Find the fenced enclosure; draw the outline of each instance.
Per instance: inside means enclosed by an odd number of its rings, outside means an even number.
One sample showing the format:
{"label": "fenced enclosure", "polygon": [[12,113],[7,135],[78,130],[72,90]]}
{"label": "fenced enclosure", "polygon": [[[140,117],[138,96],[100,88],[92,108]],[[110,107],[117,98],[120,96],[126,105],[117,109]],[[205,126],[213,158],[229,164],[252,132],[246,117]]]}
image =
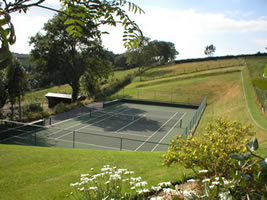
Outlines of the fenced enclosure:
{"label": "fenced enclosure", "polygon": [[204,100],[201,105],[197,107],[188,108],[178,107],[182,105],[161,104],[157,102],[146,102],[121,100],[116,103],[111,104],[100,110],[92,110],[66,120],[60,121],[53,124],[51,119],[45,120],[52,124],[48,126],[44,126],[45,122],[44,120],[39,121],[38,124],[28,124],[16,122],[2,121],[0,133],[1,143],[8,144],[13,144],[71,148],[101,149],[112,150],[137,151],[165,151],[168,147],[169,142],[176,134],[184,135],[188,134],[190,129],[195,128],[204,109],[205,105]]}

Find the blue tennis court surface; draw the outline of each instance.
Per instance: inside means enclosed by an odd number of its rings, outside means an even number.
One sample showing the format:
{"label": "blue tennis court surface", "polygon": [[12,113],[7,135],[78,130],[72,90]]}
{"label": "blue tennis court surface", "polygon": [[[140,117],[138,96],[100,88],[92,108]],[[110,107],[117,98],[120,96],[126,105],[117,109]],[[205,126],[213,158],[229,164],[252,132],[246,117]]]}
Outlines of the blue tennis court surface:
{"label": "blue tennis court surface", "polygon": [[115,103],[100,109],[88,109],[81,114],[64,120],[60,120],[47,126],[17,124],[17,127],[0,131],[0,137],[8,133],[8,137],[2,137],[1,143],[10,144],[31,145],[52,147],[94,149],[116,150],[133,151],[163,151],[167,150],[170,141],[176,134],[184,134],[186,128],[197,112],[197,108],[186,108],[162,105],[153,105],[133,103]]}

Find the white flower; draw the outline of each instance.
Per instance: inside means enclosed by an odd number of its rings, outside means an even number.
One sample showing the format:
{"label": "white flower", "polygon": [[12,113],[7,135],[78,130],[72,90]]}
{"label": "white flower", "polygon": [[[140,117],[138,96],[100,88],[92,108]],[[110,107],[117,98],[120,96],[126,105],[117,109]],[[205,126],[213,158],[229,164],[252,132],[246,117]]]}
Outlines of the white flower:
{"label": "white flower", "polygon": [[171,182],[169,181],[168,182],[164,182],[157,184],[161,187],[171,186]]}
{"label": "white flower", "polygon": [[81,174],[82,179],[83,178],[89,176],[89,174]]}
{"label": "white flower", "polygon": [[156,186],[152,186],[151,189],[155,191],[159,191],[161,188],[162,187]]}
{"label": "white flower", "polygon": [[89,187],[88,190],[96,191],[97,189],[97,187]]}
{"label": "white flower", "polygon": [[140,189],[136,192],[139,194],[146,193],[150,191],[147,189]]}
{"label": "white flower", "polygon": [[91,171],[95,170],[93,169],[95,168],[91,168]]}
{"label": "white flower", "polygon": [[84,187],[83,187],[78,190],[83,191],[84,191]]}
{"label": "white flower", "polygon": [[147,183],[146,181],[145,181],[137,183],[134,185],[137,187],[142,187],[148,184]]}
{"label": "white flower", "polygon": [[129,181],[129,178],[127,178],[125,179],[121,180],[124,182]]}
{"label": "white flower", "polygon": [[118,174],[114,174],[112,175],[111,173],[110,178],[110,180],[117,180],[121,179],[121,176]]}
{"label": "white flower", "polygon": [[206,178],[202,180],[202,183],[209,182],[211,180],[208,178]]}
{"label": "white flower", "polygon": [[163,191],[166,195],[176,195],[177,193],[177,191],[173,189],[169,188],[164,188]]}
{"label": "white flower", "polygon": [[110,182],[111,181],[106,181],[105,184],[109,184]]}
{"label": "white flower", "polygon": [[195,182],[195,179],[190,179],[188,180],[186,181],[188,182]]}
{"label": "white flower", "polygon": [[131,171],[125,171],[124,173],[125,175],[129,174],[133,174],[135,172]]}
{"label": "white flower", "polygon": [[205,169],[202,170],[199,170],[199,173],[207,173],[209,171]]}
{"label": "white flower", "polygon": [[157,197],[153,197],[149,200],[163,200],[164,198],[165,197],[158,196]]}
{"label": "white flower", "polygon": [[72,187],[76,186],[80,184],[81,183],[78,182],[70,184],[71,188]]}
{"label": "white flower", "polygon": [[212,185],[219,185],[221,183],[218,181],[212,181]]}

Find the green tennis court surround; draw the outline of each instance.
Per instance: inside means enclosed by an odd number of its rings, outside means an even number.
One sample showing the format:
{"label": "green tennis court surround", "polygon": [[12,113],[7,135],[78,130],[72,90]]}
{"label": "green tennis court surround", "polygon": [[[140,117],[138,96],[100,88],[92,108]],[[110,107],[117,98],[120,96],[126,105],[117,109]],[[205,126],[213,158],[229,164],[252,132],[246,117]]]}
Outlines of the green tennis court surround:
{"label": "green tennis court surround", "polygon": [[[185,135],[195,128],[206,106],[206,99],[203,100],[202,104],[198,106],[194,105],[170,104],[169,103],[127,100],[123,99],[103,104],[103,109],[83,109],[84,112],[74,115],[67,114],[72,117],[61,121],[48,119],[51,124],[46,126],[35,124],[26,124],[8,121],[2,121],[0,135],[1,143],[8,144],[31,145],[39,146],[71,148],[101,149],[112,150],[139,151],[163,151],[167,150],[170,141],[176,134]],[[53,116],[57,119],[59,117]],[[51,122],[58,121],[55,123]]]}

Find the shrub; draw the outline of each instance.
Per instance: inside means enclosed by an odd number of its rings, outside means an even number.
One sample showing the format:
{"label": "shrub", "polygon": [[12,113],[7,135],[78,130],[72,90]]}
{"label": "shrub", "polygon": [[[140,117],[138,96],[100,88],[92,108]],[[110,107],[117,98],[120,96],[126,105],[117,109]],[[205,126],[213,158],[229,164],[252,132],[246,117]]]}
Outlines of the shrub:
{"label": "shrub", "polygon": [[23,111],[26,112],[42,112],[43,110],[43,109],[40,103],[32,103],[34,104],[30,104],[23,106]]}
{"label": "shrub", "polygon": [[168,150],[167,154],[164,155],[164,164],[169,165],[176,162],[182,164],[187,168],[192,169],[197,175],[196,169],[197,167],[208,170],[210,174],[228,177],[230,173],[229,169],[237,169],[238,167],[236,163],[229,156],[230,154],[235,153],[247,152],[246,148],[242,144],[248,141],[256,133],[252,131],[252,126],[250,125],[244,126],[240,123],[235,121],[232,122],[228,120],[219,119],[213,124],[209,124],[205,134],[201,138],[197,138],[190,136],[185,139],[184,140],[181,136],[177,136],[171,141],[171,145]]}

